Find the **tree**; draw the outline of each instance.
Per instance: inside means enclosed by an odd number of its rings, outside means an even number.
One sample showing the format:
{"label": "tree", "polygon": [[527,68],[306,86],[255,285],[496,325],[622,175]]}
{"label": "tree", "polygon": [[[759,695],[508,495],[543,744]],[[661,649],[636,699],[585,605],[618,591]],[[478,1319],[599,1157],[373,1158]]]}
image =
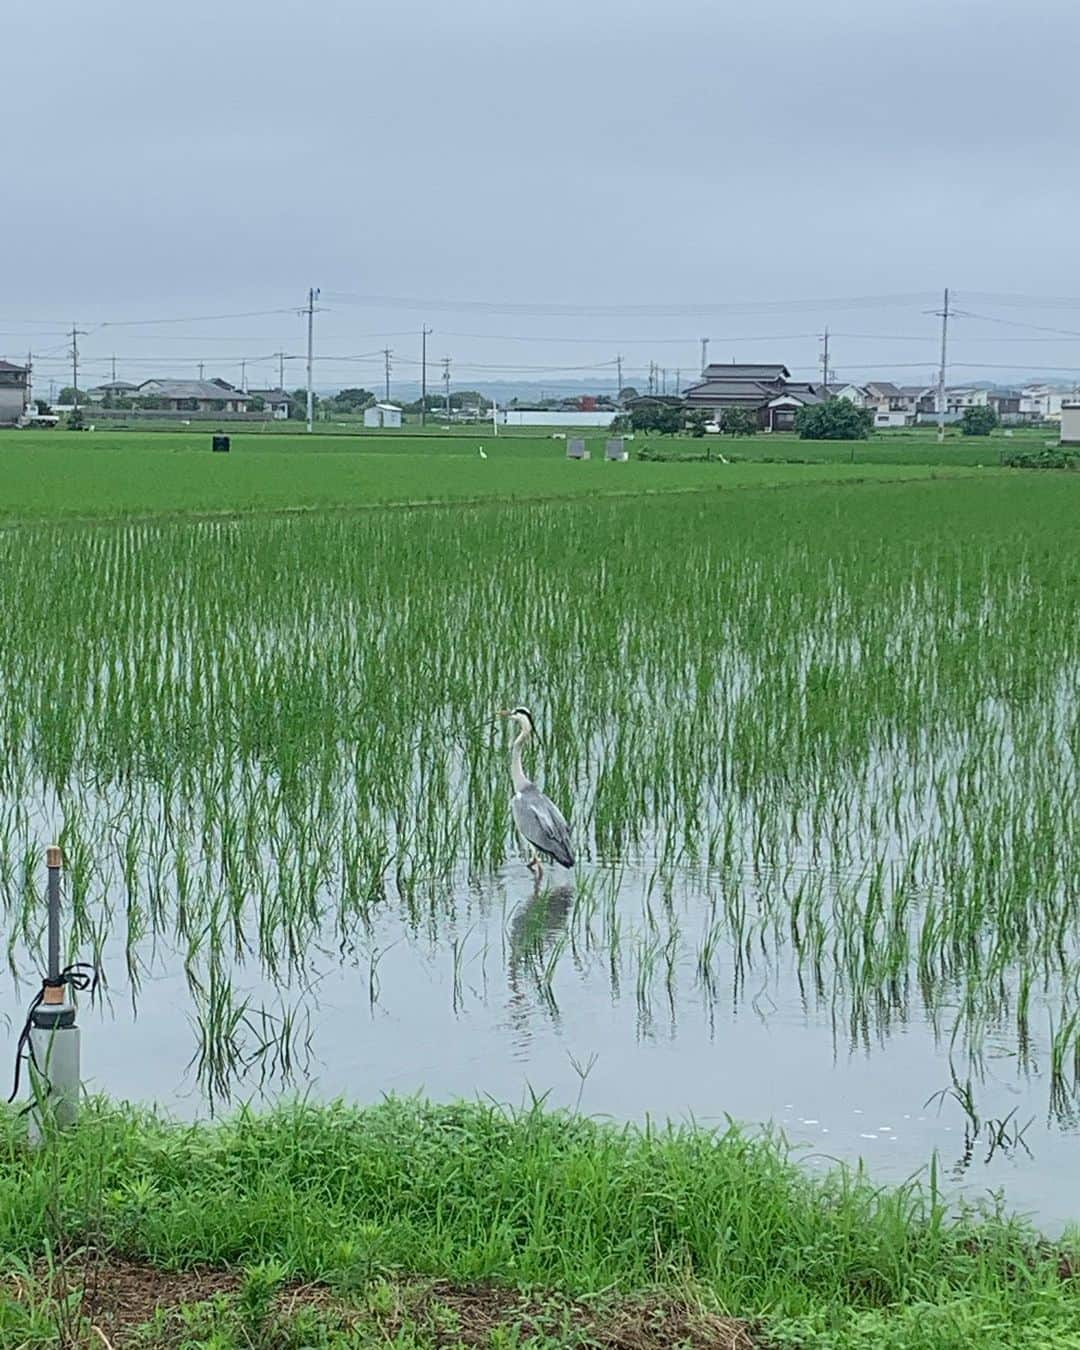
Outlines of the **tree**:
{"label": "tree", "polygon": [[[290,415],[302,419],[306,419],[306,406],[307,394],[306,389],[301,388],[293,391],[290,395]],[[313,410],[317,409],[320,402],[319,396],[313,392]]]}
{"label": "tree", "polygon": [[709,416],[705,410],[697,409],[689,413],[686,420],[686,426],[691,436],[695,438],[705,437]]}
{"label": "tree", "polygon": [[991,406],[975,406],[965,408],[961,420],[961,430],[963,435],[970,436],[989,436],[991,432],[998,424],[999,420],[996,412]]}
{"label": "tree", "polygon": [[250,401],[249,410],[253,412],[261,412],[265,411],[265,401],[260,395],[253,395]]}
{"label": "tree", "polygon": [[61,405],[84,404],[89,401],[87,393],[82,390],[77,390],[72,386],[66,386],[61,389],[58,397],[58,401]]}
{"label": "tree", "polygon": [[634,431],[653,432],[661,434],[676,434],[681,430],[683,421],[683,410],[677,403],[643,402],[631,411],[631,423]]}
{"label": "tree", "polygon": [[624,386],[619,392],[619,401],[624,404],[628,401],[639,397],[638,391],[632,386]]}
{"label": "tree", "polygon": [[758,421],[757,416],[753,409],[740,407],[729,407],[722,411],[719,423],[722,433],[734,436],[741,435],[755,435],[758,429]]}
{"label": "tree", "polygon": [[67,429],[75,431],[83,431],[85,427],[82,405],[74,407],[67,417]]}
{"label": "tree", "polygon": [[331,401],[334,408],[337,412],[348,413],[362,411],[376,402],[376,396],[369,390],[359,387],[349,387],[339,391]]}
{"label": "tree", "polygon": [[831,398],[818,404],[801,407],[796,414],[794,424],[800,438],[815,440],[858,440],[868,438],[873,428],[873,413],[867,409],[858,409],[845,398]]}

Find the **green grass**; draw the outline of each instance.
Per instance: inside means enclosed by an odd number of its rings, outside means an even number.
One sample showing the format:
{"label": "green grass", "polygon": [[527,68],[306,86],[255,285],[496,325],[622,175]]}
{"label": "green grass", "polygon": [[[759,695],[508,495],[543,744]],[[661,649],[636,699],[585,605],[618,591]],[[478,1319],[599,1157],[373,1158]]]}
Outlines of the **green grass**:
{"label": "green grass", "polygon": [[485,1282],[575,1296],[683,1295],[712,1311],[754,1323],[760,1344],[900,1350],[1075,1346],[1080,1314],[1080,1284],[1064,1251],[1051,1251],[1023,1225],[992,1214],[950,1220],[928,1180],[882,1190],[857,1173],[838,1171],[823,1179],[809,1180],[777,1140],[748,1138],[735,1129],[619,1128],[535,1108],[516,1115],[484,1105],[432,1106],[410,1100],[390,1100],[366,1110],[289,1106],[263,1116],[245,1113],[222,1125],[178,1127],[143,1114],[94,1105],[76,1131],[39,1153],[26,1153],[15,1117],[0,1118],[0,1261],[24,1269],[45,1253],[90,1245],[112,1256],[139,1256],[165,1267],[270,1263],[277,1274],[362,1289],[387,1278],[432,1277],[463,1285]]}
{"label": "green grass", "polygon": [[[530,440],[486,442],[490,458],[481,461],[477,448],[482,438],[438,444],[405,437],[390,451],[386,439],[358,441],[343,449],[340,441],[327,438],[236,436],[229,455],[211,454],[209,434],[178,433],[157,437],[104,433],[85,434],[32,432],[0,436],[0,519],[42,519],[330,509],[412,502],[581,498],[864,479],[895,480],[933,476],[934,468],[918,464],[604,463],[598,446],[589,463],[568,462],[561,442]],[[952,468],[936,472],[975,472]]]}

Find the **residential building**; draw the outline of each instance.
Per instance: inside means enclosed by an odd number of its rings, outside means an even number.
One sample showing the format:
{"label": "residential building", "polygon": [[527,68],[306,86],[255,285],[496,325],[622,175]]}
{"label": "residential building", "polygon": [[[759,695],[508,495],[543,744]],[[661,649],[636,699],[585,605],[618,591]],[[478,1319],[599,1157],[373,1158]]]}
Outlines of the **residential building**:
{"label": "residential building", "polygon": [[988,401],[991,408],[995,411],[1002,422],[1016,422],[1020,420],[1020,411],[1021,397],[1019,393],[1014,391],[990,391]]}
{"label": "residential building", "polygon": [[872,405],[867,389],[855,384],[829,385],[829,396],[846,399],[856,407],[861,409]]}
{"label": "residential building", "polygon": [[868,398],[868,405],[884,411],[894,411],[903,412],[907,410],[905,396],[900,388],[892,382],[884,381],[867,382],[865,387]]}
{"label": "residential building", "polygon": [[954,388],[946,390],[946,411],[960,415],[968,408],[985,407],[989,406],[990,391],[986,389],[966,388]]}
{"label": "residential building", "polygon": [[23,416],[29,397],[29,368],[0,360],[0,425],[16,425]]}
{"label": "residential building", "polygon": [[807,383],[798,383],[788,382],[782,392],[768,402],[766,407],[764,429],[768,431],[789,431],[794,429],[795,417],[801,408],[821,403],[824,397],[820,387]]}
{"label": "residential building", "polygon": [[364,410],[363,420],[365,427],[390,428],[400,428],[402,424],[402,409],[397,405],[389,403],[378,402]]}
{"label": "residential building", "polygon": [[1019,398],[1019,414],[1022,419],[1032,421],[1045,421],[1056,420],[1061,417],[1063,400],[1070,399],[1070,395],[1048,384],[1026,386],[1021,390]]}
{"label": "residential building", "polygon": [[916,420],[920,414],[933,413],[936,409],[936,389],[932,386],[900,386],[900,392],[903,398],[904,411],[908,413],[912,421]]}
{"label": "residential building", "polygon": [[707,413],[711,421],[718,422],[726,409],[736,408],[754,412],[763,431],[788,430],[793,426],[795,415],[802,406],[820,402],[823,396],[820,385],[791,381],[789,368],[780,363],[757,364],[713,363],[706,367],[701,380],[684,390],[684,406],[690,411],[701,410]]}
{"label": "residential building", "polygon": [[139,385],[121,380],[114,380],[87,390],[87,397],[91,403],[100,404],[108,399],[125,398],[133,398],[138,394]]}
{"label": "residential building", "polygon": [[250,395],[222,381],[150,379],[139,385],[134,397],[138,401],[152,399],[166,412],[215,412],[242,413],[248,410],[251,400]]}
{"label": "residential building", "polygon": [[1080,398],[1067,396],[1062,400],[1060,409],[1061,423],[1061,445],[1080,445]]}
{"label": "residential building", "polygon": [[285,420],[289,417],[291,402],[289,394],[283,388],[272,389],[251,389],[247,392],[253,401],[257,399],[262,401],[265,412],[269,413],[274,420]]}

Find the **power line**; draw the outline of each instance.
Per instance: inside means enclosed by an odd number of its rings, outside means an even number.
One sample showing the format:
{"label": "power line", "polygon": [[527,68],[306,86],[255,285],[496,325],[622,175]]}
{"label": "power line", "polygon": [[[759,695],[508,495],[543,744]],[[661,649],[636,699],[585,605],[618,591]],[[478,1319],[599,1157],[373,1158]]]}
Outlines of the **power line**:
{"label": "power line", "polygon": [[842,309],[905,307],[926,303],[930,296],[926,292],[904,294],[822,299],[789,299],[777,301],[755,301],[702,304],[585,305],[535,302],[511,302],[469,299],[461,300],[351,294],[333,291],[327,295],[331,301],[349,304],[377,305],[407,309],[425,308],[439,311],[572,317],[595,316],[686,316],[731,313],[770,313],[805,312],[823,308]]}

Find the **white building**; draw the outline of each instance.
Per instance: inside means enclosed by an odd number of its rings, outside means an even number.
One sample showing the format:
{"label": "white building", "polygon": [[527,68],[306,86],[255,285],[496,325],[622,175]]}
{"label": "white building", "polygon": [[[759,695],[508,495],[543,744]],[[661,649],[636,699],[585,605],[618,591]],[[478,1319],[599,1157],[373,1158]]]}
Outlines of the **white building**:
{"label": "white building", "polygon": [[985,389],[965,388],[946,389],[947,411],[961,415],[966,408],[986,407],[990,406],[990,391]]}
{"label": "white building", "polygon": [[400,428],[402,424],[402,410],[399,406],[388,403],[377,403],[364,410],[364,426],[374,428]]}
{"label": "white building", "polygon": [[853,384],[848,384],[838,387],[830,385],[830,392],[833,397],[845,399],[856,407],[861,409],[871,406],[867,390],[861,386]]}
{"label": "white building", "polygon": [[0,360],[0,425],[15,425],[22,417],[28,401],[29,393],[29,371],[27,367]]}
{"label": "white building", "polygon": [[510,409],[500,412],[499,416],[503,424],[511,427],[518,426],[583,427],[608,428],[616,414],[611,411],[545,410]]}
{"label": "white building", "polygon": [[1071,396],[1046,384],[1028,386],[1021,390],[1019,408],[1021,416],[1033,421],[1049,421],[1061,419],[1063,400],[1069,400]]}
{"label": "white building", "polygon": [[258,399],[262,401],[264,411],[270,414],[274,420],[285,420],[289,417],[290,407],[290,396],[284,389],[276,388],[274,389],[249,389],[248,393],[253,400]]}
{"label": "white building", "polygon": [[1080,398],[1065,396],[1060,405],[1061,429],[1061,445],[1080,445]]}

